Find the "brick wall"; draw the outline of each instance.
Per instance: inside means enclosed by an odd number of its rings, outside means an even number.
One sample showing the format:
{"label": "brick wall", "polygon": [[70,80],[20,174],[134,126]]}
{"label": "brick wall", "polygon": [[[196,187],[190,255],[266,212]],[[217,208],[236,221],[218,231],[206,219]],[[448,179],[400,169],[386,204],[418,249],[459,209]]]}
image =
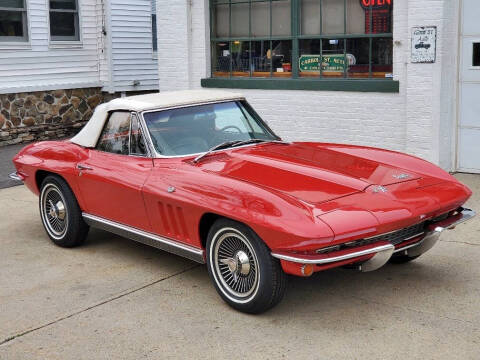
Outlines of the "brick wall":
{"label": "brick wall", "polygon": [[[408,152],[430,160],[449,170],[453,168],[453,158],[456,105],[455,93],[457,52],[458,3],[446,0],[425,0],[421,2],[410,0],[396,0],[394,8],[394,78],[400,82],[400,92],[396,94],[317,91],[231,90],[243,93],[261,115],[278,134],[288,140],[305,140],[338,142],[374,146]],[[208,0],[181,0],[173,7],[168,0],[157,0],[159,39],[159,65],[160,87],[162,91],[200,87],[200,79],[210,75]],[[438,25],[437,60],[436,64],[410,64],[411,26]],[[167,28],[169,32],[159,30]]]}

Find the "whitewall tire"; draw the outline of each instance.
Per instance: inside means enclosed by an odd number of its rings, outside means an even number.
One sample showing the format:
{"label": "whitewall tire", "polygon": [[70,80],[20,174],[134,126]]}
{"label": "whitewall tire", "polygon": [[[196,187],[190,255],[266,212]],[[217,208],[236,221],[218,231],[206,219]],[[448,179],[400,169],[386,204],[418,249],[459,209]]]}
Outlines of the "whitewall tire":
{"label": "whitewall tire", "polygon": [[63,247],[71,247],[79,245],[85,240],[89,229],[88,225],[83,221],[82,214],[77,201],[72,191],[64,179],[55,175],[49,175],[43,180],[40,188],[39,207],[42,223],[49,238],[56,244]]}
{"label": "whitewall tire", "polygon": [[249,313],[261,313],[276,305],[283,298],[286,288],[287,278],[277,259],[271,257],[269,249],[259,237],[248,227],[243,224],[227,219],[220,219],[215,222],[209,232],[207,242],[207,265],[209,274],[219,295],[231,306],[238,310]]}

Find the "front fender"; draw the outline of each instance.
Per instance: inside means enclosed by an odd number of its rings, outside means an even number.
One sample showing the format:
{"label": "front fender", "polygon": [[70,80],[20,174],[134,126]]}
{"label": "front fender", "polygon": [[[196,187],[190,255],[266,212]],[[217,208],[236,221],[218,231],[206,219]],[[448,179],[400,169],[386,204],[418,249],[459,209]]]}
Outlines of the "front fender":
{"label": "front fender", "polygon": [[[145,184],[143,189],[147,210],[152,217],[152,225],[157,233],[165,234],[190,243],[195,246],[201,246],[198,229],[200,220],[205,213],[212,213],[241,222],[251,227],[265,242],[269,249],[302,251],[314,247],[320,247],[332,241],[333,233],[329,226],[315,216],[311,208],[307,205],[290,196],[272,190],[264,189],[253,184],[200,171],[192,171],[192,165],[178,165],[170,167],[156,167]],[[188,237],[182,235],[180,230],[180,238],[171,232],[175,221],[178,228],[185,226]],[[174,192],[167,192],[168,187],[174,187]],[[185,219],[183,226],[181,216]]]}

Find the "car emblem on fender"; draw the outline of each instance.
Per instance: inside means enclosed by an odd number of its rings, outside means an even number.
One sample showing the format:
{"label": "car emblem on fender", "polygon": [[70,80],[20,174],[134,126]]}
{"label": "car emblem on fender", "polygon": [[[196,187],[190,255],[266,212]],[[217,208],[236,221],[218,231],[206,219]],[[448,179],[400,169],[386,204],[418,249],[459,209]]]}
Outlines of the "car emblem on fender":
{"label": "car emblem on fender", "polygon": [[377,185],[373,187],[373,193],[377,193],[381,192],[384,193],[388,192],[388,189],[383,186],[379,185]]}
{"label": "car emblem on fender", "polygon": [[397,174],[393,175],[393,177],[400,180],[402,179],[406,179],[410,178],[410,175],[403,173],[399,174]]}

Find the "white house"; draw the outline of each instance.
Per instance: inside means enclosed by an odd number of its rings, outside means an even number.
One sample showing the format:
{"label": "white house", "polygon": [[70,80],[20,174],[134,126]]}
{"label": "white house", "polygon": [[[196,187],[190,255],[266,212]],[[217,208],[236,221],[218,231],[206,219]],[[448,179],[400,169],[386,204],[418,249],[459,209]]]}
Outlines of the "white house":
{"label": "white house", "polygon": [[0,145],[64,135],[73,131],[87,120],[96,105],[106,99],[131,92],[158,91],[158,69],[156,49],[155,8],[155,0],[0,0]]}
{"label": "white house", "polygon": [[187,0],[157,0],[157,29],[169,29],[158,33],[159,77],[160,91],[185,88],[218,87],[241,91],[275,131],[285,139],[351,143],[381,147],[415,154],[438,164],[445,169],[480,173],[480,0]]}

